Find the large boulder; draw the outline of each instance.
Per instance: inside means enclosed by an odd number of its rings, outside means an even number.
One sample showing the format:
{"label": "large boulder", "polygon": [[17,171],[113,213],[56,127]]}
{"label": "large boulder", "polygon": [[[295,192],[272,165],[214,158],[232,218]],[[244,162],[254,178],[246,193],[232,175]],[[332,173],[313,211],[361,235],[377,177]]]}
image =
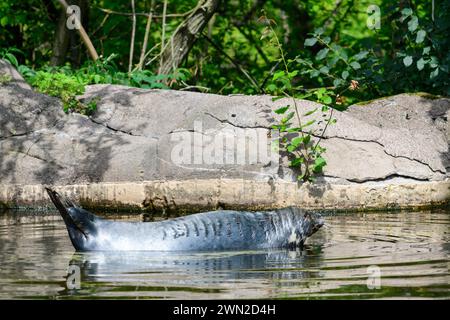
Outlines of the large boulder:
{"label": "large boulder", "polygon": [[[436,199],[417,199],[410,203],[417,205],[446,201],[450,197],[447,185],[450,163],[448,118],[450,107],[450,100],[421,94],[405,94],[376,100],[364,105],[354,105],[344,112],[333,111],[336,124],[327,127],[321,143],[327,150],[324,156],[328,163],[322,176],[313,184],[300,185],[295,182],[296,175],[287,164],[286,155],[272,148],[278,134],[271,128],[274,123],[274,110],[291,102],[287,98],[273,102],[270,96],[224,96],[183,91],[159,90],[147,90],[114,85],[95,85],[86,87],[86,93],[78,98],[84,102],[93,101],[97,102],[97,111],[90,117],[74,113],[65,115],[59,100],[33,91],[24,85],[20,75],[14,74],[14,80],[0,86],[0,184],[0,202],[14,204],[39,202],[43,198],[42,187],[33,188],[38,194],[22,193],[31,185],[53,184],[63,186],[84,186],[70,190],[90,203],[128,204],[155,209],[167,207],[181,208],[248,207],[269,207],[287,205],[303,205],[313,207],[363,207],[368,205],[364,197],[374,199],[371,189],[397,185],[412,185],[443,182],[445,186]],[[323,131],[328,114],[317,112],[308,117],[316,120],[316,133]],[[321,106],[310,101],[298,100],[297,104],[302,115]],[[358,195],[358,201],[340,201],[353,197],[347,191],[354,187],[360,191],[362,186],[370,191],[364,196]],[[395,198],[388,200],[379,197],[373,206],[397,205]],[[338,185],[339,193],[326,203],[324,194]],[[108,183],[127,187],[106,191],[97,186]],[[295,186],[300,194],[295,197],[284,188]],[[131,184],[139,185],[140,191],[130,196]],[[308,193],[308,199],[302,196],[301,189]],[[406,205],[412,200],[406,197],[402,200]],[[97,185],[95,192],[86,186]],[[255,190],[248,192],[249,182]],[[118,193],[123,195],[118,201]]]}

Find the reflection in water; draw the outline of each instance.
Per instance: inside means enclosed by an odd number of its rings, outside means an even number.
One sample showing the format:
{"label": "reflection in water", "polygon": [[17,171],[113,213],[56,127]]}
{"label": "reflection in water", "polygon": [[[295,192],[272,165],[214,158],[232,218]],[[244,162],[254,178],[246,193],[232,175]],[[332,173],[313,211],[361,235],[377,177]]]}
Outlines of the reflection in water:
{"label": "reflection in water", "polygon": [[[317,277],[318,271],[305,269],[314,254],[310,251],[284,251],[222,252],[218,253],[134,252],[103,252],[75,253],[69,264],[79,266],[81,273],[81,280],[83,284],[90,284],[100,282],[108,286],[114,286],[114,291],[138,291],[142,294],[146,291],[154,292],[157,288],[164,291],[175,291],[210,292],[219,293],[240,289],[234,294],[245,297],[247,291],[264,290],[269,283],[271,292],[276,292],[280,286],[295,286],[304,281],[308,283],[307,279]],[[96,293],[104,289],[98,287]],[[161,297],[171,297],[164,294]]]}
{"label": "reflection in water", "polygon": [[[368,298],[403,297],[450,298],[449,271],[450,212],[442,211],[420,212],[342,214],[325,217],[328,227],[323,229],[311,238],[304,251],[288,251],[284,250],[268,251],[188,253],[178,252],[106,252],[74,253],[63,222],[58,216],[24,213],[0,214],[0,298],[133,298],[189,298],[193,299],[216,298]],[[79,266],[81,273],[81,290],[67,290],[66,278],[69,265]],[[368,268],[373,265],[379,266],[381,271],[381,288],[373,290],[367,288]]]}

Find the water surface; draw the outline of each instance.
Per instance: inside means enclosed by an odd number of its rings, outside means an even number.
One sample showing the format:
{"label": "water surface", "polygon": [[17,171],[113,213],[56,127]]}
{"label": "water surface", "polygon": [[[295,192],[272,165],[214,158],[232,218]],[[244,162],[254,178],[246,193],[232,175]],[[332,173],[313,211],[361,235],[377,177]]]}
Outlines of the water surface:
{"label": "water surface", "polygon": [[[0,299],[217,299],[255,298],[304,299],[443,298],[450,299],[450,211],[437,210],[418,212],[391,212],[338,214],[325,216],[327,226],[310,238],[304,251],[292,251],[282,250],[241,252],[185,253],[120,252],[75,253],[62,220],[57,213],[21,212],[0,213]],[[67,289],[68,266],[78,266],[81,274],[81,289]]]}

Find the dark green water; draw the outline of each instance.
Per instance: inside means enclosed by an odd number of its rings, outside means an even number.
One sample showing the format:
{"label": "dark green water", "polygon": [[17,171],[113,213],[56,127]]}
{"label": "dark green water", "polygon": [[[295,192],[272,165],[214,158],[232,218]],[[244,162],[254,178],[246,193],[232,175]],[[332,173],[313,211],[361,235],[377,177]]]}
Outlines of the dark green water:
{"label": "dark green water", "polygon": [[[301,252],[280,250],[276,251],[189,253],[156,253],[144,252],[79,254],[74,252],[62,220],[58,215],[31,213],[0,213],[0,299],[192,299],[278,298],[283,299],[331,299],[417,298],[450,299],[450,211],[439,210],[419,212],[393,212],[331,215],[325,218],[327,226],[309,239],[307,247]],[[80,267],[81,289],[68,290],[66,280],[69,266]]]}

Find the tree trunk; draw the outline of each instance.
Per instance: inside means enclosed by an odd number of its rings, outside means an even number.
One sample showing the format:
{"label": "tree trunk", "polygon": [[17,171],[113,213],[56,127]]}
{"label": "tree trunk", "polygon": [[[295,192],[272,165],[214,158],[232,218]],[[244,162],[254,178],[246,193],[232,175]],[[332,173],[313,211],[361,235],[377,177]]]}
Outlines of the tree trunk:
{"label": "tree trunk", "polygon": [[[67,17],[66,13],[66,9],[62,7],[59,18],[53,46],[53,52],[50,63],[53,66],[63,65],[68,57],[71,63],[76,66],[81,63],[81,42],[78,34],[79,30],[69,30],[66,26]],[[80,7],[81,17],[81,24],[86,29],[88,25],[89,17],[88,19],[89,4],[89,0],[70,0],[72,1],[67,1],[68,5],[76,5]]]}
{"label": "tree trunk", "polygon": [[51,66],[58,66],[64,63],[68,47],[69,41],[69,36],[68,31],[69,31],[66,27],[66,13],[64,9],[62,9],[59,18],[55,35],[50,63]]}
{"label": "tree trunk", "polygon": [[200,33],[217,10],[220,2],[220,0],[200,0],[197,5],[193,13],[188,16],[179,26],[166,44],[161,57],[161,65],[159,70],[159,74],[168,74],[177,69],[183,60],[188,54],[196,40],[199,33]]}
{"label": "tree trunk", "polygon": [[[70,52],[69,59],[72,66],[79,67],[82,63],[81,64],[83,53],[85,52],[83,49],[83,45],[81,41],[77,30],[69,30],[69,35],[70,39],[69,44],[69,48],[68,48]],[[89,0],[78,0],[73,2],[73,4],[78,5],[81,11],[81,24],[88,33],[89,27]]]}

